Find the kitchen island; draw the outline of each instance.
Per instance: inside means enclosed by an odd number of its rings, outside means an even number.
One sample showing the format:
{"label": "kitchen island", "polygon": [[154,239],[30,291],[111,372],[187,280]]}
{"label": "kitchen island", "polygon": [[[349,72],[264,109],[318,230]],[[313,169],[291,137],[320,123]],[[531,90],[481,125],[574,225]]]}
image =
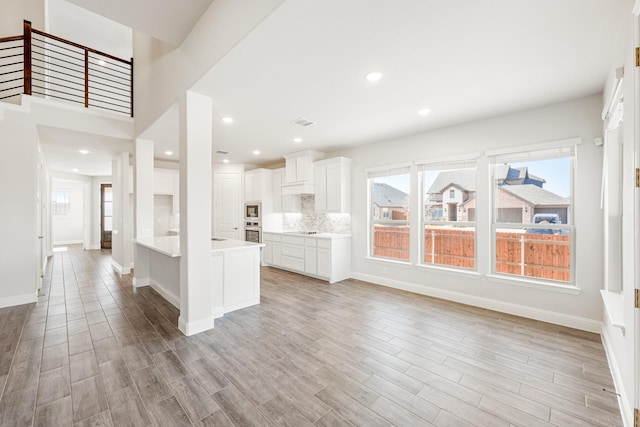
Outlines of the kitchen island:
{"label": "kitchen island", "polygon": [[[228,312],[260,303],[260,248],[265,245],[230,239],[222,239],[214,237],[211,241],[211,269],[212,303],[214,319]],[[134,287],[150,286],[177,308],[180,308],[180,236],[162,236],[160,237],[135,239],[135,263],[133,283]]]}

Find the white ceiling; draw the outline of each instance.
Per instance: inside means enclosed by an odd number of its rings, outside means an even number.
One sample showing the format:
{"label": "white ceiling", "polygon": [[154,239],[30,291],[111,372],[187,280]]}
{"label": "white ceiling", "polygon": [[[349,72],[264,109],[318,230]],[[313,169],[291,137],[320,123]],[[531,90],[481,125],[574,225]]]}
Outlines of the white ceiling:
{"label": "white ceiling", "polygon": [[[608,72],[623,63],[624,29],[630,22],[630,1],[590,0],[445,0],[348,0],[287,0],[209,71],[192,89],[211,96],[214,103],[213,150],[230,151],[231,162],[267,164],[282,160],[282,154],[309,148],[325,151],[374,142],[562,101],[601,92]],[[194,11],[206,8],[209,0],[195,0],[190,11],[182,11],[182,0],[147,0],[99,2],[88,0],[68,0],[164,40],[182,41],[197,18]],[[155,140],[157,159],[178,160],[178,111],[173,105],[143,136]],[[384,78],[374,85],[364,80],[364,73],[373,70],[384,72]],[[300,127],[290,122],[301,116],[317,123],[308,127]],[[224,114],[234,117],[234,124],[226,125],[219,120]],[[419,108],[429,108],[433,112],[424,117],[417,114]],[[302,137],[303,143],[294,144],[293,137]],[[166,149],[175,152],[171,157],[163,154]],[[251,153],[256,148],[262,152],[258,157]],[[220,161],[224,156],[214,155],[214,161]],[[171,14],[180,19],[167,21]]]}
{"label": "white ceiling", "polygon": [[[111,161],[119,154],[123,152],[133,152],[133,141],[110,137],[106,137],[90,133],[80,132],[40,125],[38,129],[40,141],[45,157],[48,169],[91,176],[108,176],[112,174]],[[82,154],[79,150],[88,150],[89,154]]]}
{"label": "white ceiling", "polygon": [[[538,0],[532,1],[494,0],[405,0],[392,2],[387,0],[289,0],[282,5],[217,64],[193,89],[212,96],[216,113],[214,123],[214,149],[231,151],[231,161],[267,163],[280,159],[282,154],[306,148],[325,150],[383,140],[597,93],[602,90],[608,72],[620,63],[621,30],[628,19],[628,2],[601,0]],[[384,72],[383,80],[371,85],[362,78],[371,69]],[[317,123],[305,128],[289,123],[302,116]],[[230,114],[236,121],[226,126],[219,119]],[[419,108],[429,108],[433,111],[424,118],[416,113]],[[304,143],[294,144],[293,137],[303,137]],[[261,151],[259,159],[251,153],[255,148]]]}

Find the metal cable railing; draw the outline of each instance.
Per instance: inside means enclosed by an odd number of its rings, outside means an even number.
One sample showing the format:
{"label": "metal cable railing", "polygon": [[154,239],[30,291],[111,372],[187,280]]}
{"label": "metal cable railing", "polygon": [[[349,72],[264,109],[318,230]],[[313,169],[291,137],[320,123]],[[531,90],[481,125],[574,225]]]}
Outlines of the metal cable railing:
{"label": "metal cable railing", "polygon": [[109,111],[133,116],[133,59],[128,61],[32,28],[30,21],[24,21],[24,33],[20,36],[0,38],[0,100],[14,98],[19,98],[20,94],[24,94],[82,104],[87,108]]}

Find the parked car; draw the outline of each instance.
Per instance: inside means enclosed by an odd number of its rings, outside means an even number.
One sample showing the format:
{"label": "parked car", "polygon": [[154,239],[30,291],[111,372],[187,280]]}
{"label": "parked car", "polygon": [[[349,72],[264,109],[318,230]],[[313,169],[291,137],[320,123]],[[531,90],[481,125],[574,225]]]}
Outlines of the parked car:
{"label": "parked car", "polygon": [[[543,214],[534,214],[532,223],[537,224],[562,224],[560,219],[559,214],[545,213]],[[561,230],[549,228],[527,228],[525,233],[536,234],[563,234]]]}

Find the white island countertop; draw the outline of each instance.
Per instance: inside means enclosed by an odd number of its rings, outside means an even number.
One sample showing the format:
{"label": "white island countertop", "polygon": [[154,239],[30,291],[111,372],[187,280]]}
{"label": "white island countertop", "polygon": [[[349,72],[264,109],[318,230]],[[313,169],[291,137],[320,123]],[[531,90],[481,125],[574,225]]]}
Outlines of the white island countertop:
{"label": "white island countertop", "polygon": [[[171,257],[180,257],[180,236],[159,236],[157,237],[153,237],[134,239],[135,243]],[[248,242],[234,239],[223,239],[221,240],[211,240],[211,252],[218,252],[237,249],[241,249],[251,247],[263,247],[264,244]]]}

